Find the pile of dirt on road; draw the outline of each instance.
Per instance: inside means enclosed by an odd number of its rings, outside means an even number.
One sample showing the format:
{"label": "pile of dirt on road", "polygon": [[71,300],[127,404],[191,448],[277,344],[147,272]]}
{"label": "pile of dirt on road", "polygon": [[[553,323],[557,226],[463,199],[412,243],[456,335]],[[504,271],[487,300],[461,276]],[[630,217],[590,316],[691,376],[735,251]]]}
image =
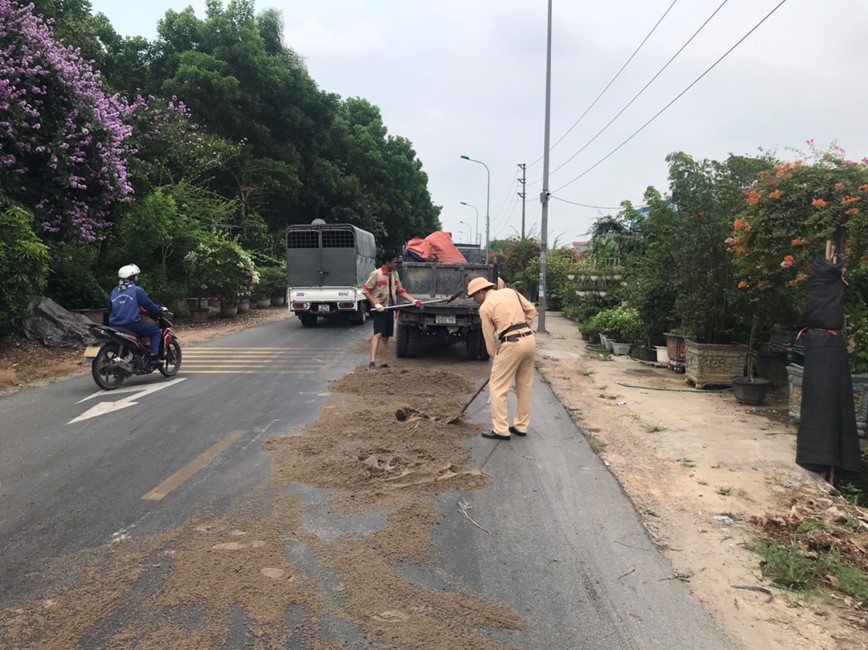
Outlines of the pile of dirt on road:
{"label": "pile of dirt on road", "polygon": [[[407,650],[446,647],[457,650],[501,650],[512,647],[509,634],[527,625],[512,609],[467,591],[462,584],[444,584],[431,531],[444,517],[433,498],[447,492],[468,492],[490,484],[490,478],[475,466],[465,440],[477,436],[482,427],[463,421],[451,425],[442,421],[460,410],[472,387],[465,378],[445,372],[413,367],[355,372],[331,384],[334,395],[318,420],[304,429],[268,438],[264,444],[272,463],[272,480],[248,501],[218,516],[202,516],[163,536],[121,540],[59,563],[82,568],[64,574],[59,565],[45,572],[42,591],[30,601],[0,610],[0,647],[104,647],[155,650],[168,647],[203,648],[240,645],[265,648],[306,647],[318,650],[366,646]],[[396,420],[395,413],[402,408],[429,416]],[[424,586],[426,574],[437,588]]]}

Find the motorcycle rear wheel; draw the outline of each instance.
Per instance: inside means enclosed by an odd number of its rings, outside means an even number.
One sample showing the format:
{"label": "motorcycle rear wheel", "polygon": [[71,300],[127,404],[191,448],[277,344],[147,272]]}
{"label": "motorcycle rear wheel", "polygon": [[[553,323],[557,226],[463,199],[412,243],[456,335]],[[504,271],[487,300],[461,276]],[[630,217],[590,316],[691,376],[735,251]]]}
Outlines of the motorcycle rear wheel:
{"label": "motorcycle rear wheel", "polygon": [[119,356],[120,352],[119,346],[115,344],[106,344],[99,351],[92,363],[92,376],[96,384],[101,388],[105,390],[112,390],[118,388],[123,382],[126,377],[126,373],[121,368],[111,365],[111,359]]}
{"label": "motorcycle rear wheel", "polygon": [[167,377],[175,376],[178,372],[181,366],[182,356],[181,347],[177,340],[173,339],[169,344],[166,352],[165,359],[159,367],[160,373]]}

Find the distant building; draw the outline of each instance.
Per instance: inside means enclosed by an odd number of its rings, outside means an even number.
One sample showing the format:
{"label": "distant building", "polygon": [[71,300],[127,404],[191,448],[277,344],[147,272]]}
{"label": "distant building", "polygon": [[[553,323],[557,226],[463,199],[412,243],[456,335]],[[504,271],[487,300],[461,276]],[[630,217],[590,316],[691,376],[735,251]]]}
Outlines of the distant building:
{"label": "distant building", "polygon": [[584,253],[589,250],[591,242],[587,241],[576,241],[572,243],[572,248],[574,252],[579,253]]}

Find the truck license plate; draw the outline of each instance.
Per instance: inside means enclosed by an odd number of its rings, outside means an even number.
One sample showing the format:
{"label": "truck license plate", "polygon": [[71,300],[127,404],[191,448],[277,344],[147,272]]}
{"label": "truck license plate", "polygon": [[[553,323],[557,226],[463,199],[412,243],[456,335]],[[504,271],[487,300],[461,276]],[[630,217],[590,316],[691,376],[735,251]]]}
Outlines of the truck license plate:
{"label": "truck license plate", "polygon": [[330,311],[330,306],[327,304],[322,304],[318,305],[318,312],[323,313],[329,313]]}
{"label": "truck license plate", "polygon": [[456,324],[456,315],[435,315],[435,324],[452,325]]}

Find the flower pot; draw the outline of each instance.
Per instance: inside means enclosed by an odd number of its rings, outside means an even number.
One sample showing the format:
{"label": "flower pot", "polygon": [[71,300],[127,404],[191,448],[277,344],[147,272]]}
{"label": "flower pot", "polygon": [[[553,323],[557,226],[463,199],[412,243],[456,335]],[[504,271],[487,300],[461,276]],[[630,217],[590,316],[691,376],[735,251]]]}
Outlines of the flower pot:
{"label": "flower pot", "polygon": [[274,307],[279,307],[285,304],[285,296],[273,296],[270,303]]}
{"label": "flower pot", "polygon": [[206,297],[202,297],[198,298],[198,308],[201,309],[208,309],[210,305],[210,298]]}
{"label": "flower pot", "polygon": [[613,351],[614,341],[612,338],[608,337],[606,339],[605,346],[607,350],[612,351]]}
{"label": "flower pot", "polygon": [[623,356],[629,354],[631,346],[631,343],[624,343],[620,342],[610,341],[612,347],[610,348],[614,356]]}
{"label": "flower pot", "polygon": [[668,353],[667,346],[655,346],[656,356],[656,361],[661,364],[668,364],[670,360]]}
{"label": "flower pot", "polygon": [[192,320],[198,322],[203,322],[208,320],[209,314],[209,309],[196,308],[196,309],[191,310]]}
{"label": "flower pot", "polygon": [[271,306],[271,301],[270,297],[266,296],[258,296],[254,298],[257,308],[267,308]]}
{"label": "flower pot", "polygon": [[607,336],[603,333],[599,333],[598,335],[600,344],[604,347],[606,347],[607,340]]}
{"label": "flower pot", "polygon": [[240,314],[247,313],[250,308],[250,299],[244,299],[239,302],[238,307],[238,313]]}
{"label": "flower pot", "polygon": [[743,376],[747,357],[747,345],[739,344],[708,344],[685,340],[685,368],[686,380],[700,389],[710,385],[727,386],[731,385],[733,376]]}
{"label": "flower pot", "polygon": [[237,316],[238,310],[238,305],[227,305],[225,306],[221,306],[220,313],[221,317],[227,318],[231,318]]}
{"label": "flower pot", "polygon": [[756,378],[752,381],[747,377],[742,376],[732,377],[733,393],[736,399],[740,404],[751,405],[759,405],[763,403],[766,397],[767,392],[771,384],[768,380],[760,378]]}
{"label": "flower pot", "polygon": [[598,334],[590,334],[589,337],[589,343],[592,344],[597,344],[600,342],[600,338]]}
{"label": "flower pot", "polygon": [[589,341],[590,337],[591,336],[587,333],[583,332],[580,331],[581,340],[585,341]]}
{"label": "flower pot", "polygon": [[667,353],[670,361],[684,363],[686,355],[686,340],[684,336],[675,334],[663,333],[666,339],[667,349]]}
{"label": "flower pot", "polygon": [[638,358],[643,361],[650,362],[657,362],[657,352],[654,347],[650,347],[638,346],[637,351]]}

